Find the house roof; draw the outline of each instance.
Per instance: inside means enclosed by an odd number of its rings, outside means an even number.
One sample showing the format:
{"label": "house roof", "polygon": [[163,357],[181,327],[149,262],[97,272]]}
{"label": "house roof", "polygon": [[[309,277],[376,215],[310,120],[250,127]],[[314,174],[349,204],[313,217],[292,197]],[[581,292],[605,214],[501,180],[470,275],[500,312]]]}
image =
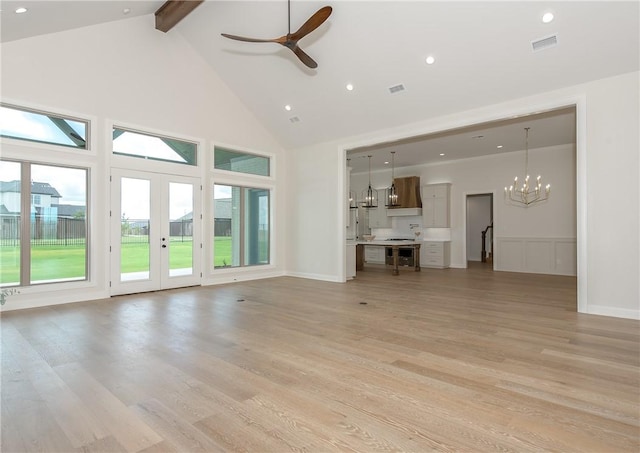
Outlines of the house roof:
{"label": "house roof", "polygon": [[[31,193],[34,194],[45,195],[49,195],[56,198],[60,198],[62,197],[58,191],[48,183],[44,182],[31,182]],[[20,192],[20,181],[16,180],[11,181],[0,181],[0,192]]]}

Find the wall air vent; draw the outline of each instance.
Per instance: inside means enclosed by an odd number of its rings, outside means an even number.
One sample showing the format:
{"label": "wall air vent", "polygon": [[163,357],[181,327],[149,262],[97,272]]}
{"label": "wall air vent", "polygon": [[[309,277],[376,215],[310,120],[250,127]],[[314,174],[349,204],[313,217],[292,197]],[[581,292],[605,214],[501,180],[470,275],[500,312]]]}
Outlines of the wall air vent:
{"label": "wall air vent", "polygon": [[399,84],[389,88],[389,92],[392,94],[393,94],[404,91],[405,89],[404,85],[403,84]]}
{"label": "wall air vent", "polygon": [[550,36],[536,40],[531,42],[532,46],[532,51],[538,51],[552,47],[557,46],[558,42],[557,34],[555,34]]}
{"label": "wall air vent", "polygon": [[290,118],[289,119],[291,123],[296,123],[300,122],[300,121],[299,117],[295,116]]}

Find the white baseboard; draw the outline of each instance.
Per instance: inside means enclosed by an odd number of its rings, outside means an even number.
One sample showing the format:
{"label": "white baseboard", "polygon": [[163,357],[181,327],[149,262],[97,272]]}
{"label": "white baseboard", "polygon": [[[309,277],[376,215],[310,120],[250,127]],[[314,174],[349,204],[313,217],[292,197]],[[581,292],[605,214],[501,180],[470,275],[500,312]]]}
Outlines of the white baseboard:
{"label": "white baseboard", "polygon": [[82,302],[104,299],[108,299],[110,296],[107,291],[97,290],[66,290],[64,291],[52,291],[47,293],[25,294],[19,294],[13,295],[7,298],[5,305],[0,306],[0,312],[36,308]]}
{"label": "white baseboard", "polygon": [[316,280],[331,282],[343,283],[346,281],[342,278],[338,277],[334,275],[318,274],[309,273],[293,272],[286,272],[284,275],[298,278],[302,278]]}
{"label": "white baseboard", "polygon": [[624,309],[612,307],[597,305],[592,305],[587,308],[586,313],[596,315],[606,316],[631,319],[640,320],[640,310]]}
{"label": "white baseboard", "polygon": [[279,277],[286,275],[283,271],[278,271],[272,270],[264,272],[243,272],[241,271],[247,268],[239,268],[242,270],[238,272],[231,272],[221,273],[220,275],[202,280],[201,285],[203,286],[207,286],[223,284],[240,282],[256,280]]}

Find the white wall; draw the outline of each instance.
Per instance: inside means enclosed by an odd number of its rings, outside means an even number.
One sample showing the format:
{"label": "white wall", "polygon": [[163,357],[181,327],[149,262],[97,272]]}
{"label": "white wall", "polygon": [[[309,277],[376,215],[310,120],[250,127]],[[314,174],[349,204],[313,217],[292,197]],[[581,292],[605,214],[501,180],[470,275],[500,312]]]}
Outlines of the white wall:
{"label": "white wall", "polygon": [[[415,123],[404,127],[317,145],[313,153],[333,156],[346,162],[345,149],[399,139],[564,106],[577,104],[577,175],[578,299],[578,309],[582,312],[640,319],[640,224],[639,220],[640,206],[637,200],[639,193],[639,176],[640,72],[635,72],[473,110]],[[305,256],[298,256],[296,261],[291,263],[290,270],[308,266],[307,260],[344,254],[344,242],[330,230],[318,232],[314,242],[305,245]],[[334,187],[343,185],[343,174],[330,166],[318,168],[314,177],[318,185]],[[336,205],[342,207],[347,195],[344,190],[328,194],[335,197],[333,204],[315,212],[319,219],[328,216],[335,218]],[[336,279],[342,277],[336,267],[327,260],[325,268],[317,269],[318,274],[327,274]],[[303,159],[297,159],[291,170],[295,172],[307,166]],[[544,174],[553,184],[555,193],[556,180],[567,175]],[[507,175],[522,168],[513,161]],[[530,228],[527,219],[522,217],[523,228]],[[453,190],[452,199],[459,199],[461,194]],[[571,225],[565,224],[561,229],[568,232]],[[441,182],[424,179],[422,183]]]}
{"label": "white wall", "polygon": [[343,250],[336,245],[346,243],[346,212],[345,205],[347,198],[345,189],[347,182],[347,173],[345,163],[340,152],[325,152],[322,146],[316,147],[311,146],[291,153],[288,163],[290,170],[288,206],[290,233],[288,237],[287,269],[289,275],[329,281],[345,281],[346,258]]}
{"label": "white wall", "polygon": [[[200,172],[206,189],[212,178],[204,168],[212,162],[209,155],[213,142],[256,152],[267,152],[274,156],[276,164],[274,229],[277,233],[272,251],[274,266],[239,269],[232,274],[226,273],[220,281],[231,281],[271,275],[283,275],[285,267],[284,240],[287,231],[285,193],[287,170],[283,151],[279,144],[208,66],[176,32],[164,34],[154,29],[154,15],[150,15],[1,44],[2,101],[90,118],[98,135],[93,141],[95,148],[84,157],[63,153],[53,156],[51,152],[25,147],[14,152],[13,157],[39,160],[52,158],[92,167],[92,235],[94,246],[91,258],[91,282],[79,292],[73,284],[25,288],[2,308],[9,309],[107,297],[109,293],[108,229],[110,153],[107,126],[110,120],[179,137],[192,137],[205,143],[204,161]],[[3,145],[3,155],[11,158],[11,149]],[[205,275],[205,283],[217,282],[215,277]],[[211,212],[205,204],[204,219],[211,218]]]}

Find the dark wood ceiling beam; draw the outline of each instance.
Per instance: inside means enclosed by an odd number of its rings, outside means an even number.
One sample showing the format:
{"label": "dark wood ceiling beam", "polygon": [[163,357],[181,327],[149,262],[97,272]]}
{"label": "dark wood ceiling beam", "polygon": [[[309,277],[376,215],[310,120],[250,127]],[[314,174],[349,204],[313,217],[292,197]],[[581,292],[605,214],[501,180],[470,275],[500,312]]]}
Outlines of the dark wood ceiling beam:
{"label": "dark wood ceiling beam", "polygon": [[167,0],[155,13],[156,23],[155,28],[166,33],[204,1],[205,0]]}

